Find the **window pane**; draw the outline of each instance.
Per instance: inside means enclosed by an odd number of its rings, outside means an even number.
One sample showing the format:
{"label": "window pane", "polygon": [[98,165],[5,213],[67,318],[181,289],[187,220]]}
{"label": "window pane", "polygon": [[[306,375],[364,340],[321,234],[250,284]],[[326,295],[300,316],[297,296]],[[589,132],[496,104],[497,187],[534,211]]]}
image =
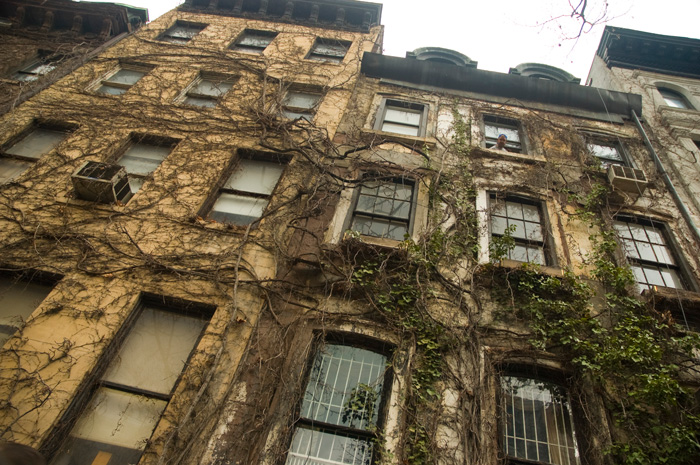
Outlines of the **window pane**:
{"label": "window pane", "polygon": [[333,464],[340,465],[370,465],[372,456],[372,441],[350,435],[348,436],[305,427],[297,427],[294,433],[290,450],[287,458],[286,465],[329,465]]}
{"label": "window pane", "polygon": [[386,110],[385,116],[384,118],[385,122],[392,122],[406,125],[419,126],[422,112],[414,110],[403,109],[388,107]]}
{"label": "window pane", "polygon": [[238,45],[251,47],[263,49],[272,41],[273,37],[264,35],[247,33],[238,43]]}
{"label": "window pane", "polygon": [[127,172],[143,176],[147,176],[153,172],[171,151],[171,148],[143,143],[133,143],[119,160],[118,163],[126,168]]}
{"label": "window pane", "polygon": [[186,316],[146,306],[143,310],[102,379],[123,385],[164,394],[169,394],[182,370],[206,322],[202,318]]}
{"label": "window pane", "polygon": [[507,455],[524,459],[560,465],[574,465],[579,463],[571,412],[565,391],[559,386],[532,379],[509,376],[505,376],[501,378],[504,397],[504,423],[502,430]]}
{"label": "window pane", "polygon": [[384,122],[381,129],[382,131],[405,135],[414,136],[418,136],[420,128],[419,127],[409,126],[402,125],[389,122]]}
{"label": "window pane", "polygon": [[189,40],[198,34],[201,29],[199,27],[182,25],[176,25],[171,28],[167,31],[167,35],[174,38]]}
{"label": "window pane", "polygon": [[183,102],[184,104],[196,106],[200,107],[213,108],[217,106],[217,100],[209,98],[197,97],[187,96]]}
{"label": "window pane", "polygon": [[599,158],[610,160],[614,160],[622,162],[623,160],[617,148],[613,146],[604,145],[589,143],[587,146],[590,153]]}
{"label": "window pane", "polygon": [[245,192],[268,195],[272,193],[280,178],[284,170],[285,165],[278,163],[260,160],[244,159],[239,160],[239,166],[225,184],[224,188]]}
{"label": "window pane", "polygon": [[21,174],[31,166],[31,163],[24,161],[11,159],[9,158],[0,157],[0,184],[7,182],[15,178]]}
{"label": "window pane", "polygon": [[269,201],[266,199],[257,198],[227,193],[221,193],[219,197],[216,201],[209,215],[209,217],[217,221],[240,225],[246,225],[261,217]]}
{"label": "window pane", "polygon": [[98,93],[106,94],[111,95],[121,95],[127,92],[128,89],[106,85],[101,85],[97,90]]}
{"label": "window pane", "polygon": [[320,95],[318,94],[299,92],[294,92],[290,91],[286,93],[284,100],[282,105],[295,108],[308,109],[313,109],[317,104],[320,99]]}
{"label": "window pane", "polygon": [[41,128],[36,128],[21,140],[5,151],[11,154],[34,158],[39,158],[50,151],[58,145],[66,136],[65,132]]}
{"label": "window pane", "polygon": [[216,98],[226,93],[232,87],[232,83],[228,82],[216,82],[209,80],[202,80],[190,90],[190,92],[198,94],[210,96]]}
{"label": "window pane", "polygon": [[326,344],[317,355],[313,366],[302,406],[302,412],[308,412],[310,419],[365,430],[376,423],[383,384],[386,362],[386,356],[367,350],[348,346]]}
{"label": "window pane", "polygon": [[134,70],[126,69],[122,69],[107,79],[110,82],[123,84],[128,85],[133,85],[142,78],[146,74],[143,72]]}
{"label": "window pane", "polygon": [[347,51],[347,45],[339,43],[323,42],[317,41],[314,45],[312,53],[318,55],[324,55],[330,57],[340,58],[342,59],[345,55]]}
{"label": "window pane", "polygon": [[38,306],[48,295],[52,291],[52,286],[36,283],[21,281],[5,277],[0,277],[0,325],[6,325],[16,328],[22,326],[32,313]]}

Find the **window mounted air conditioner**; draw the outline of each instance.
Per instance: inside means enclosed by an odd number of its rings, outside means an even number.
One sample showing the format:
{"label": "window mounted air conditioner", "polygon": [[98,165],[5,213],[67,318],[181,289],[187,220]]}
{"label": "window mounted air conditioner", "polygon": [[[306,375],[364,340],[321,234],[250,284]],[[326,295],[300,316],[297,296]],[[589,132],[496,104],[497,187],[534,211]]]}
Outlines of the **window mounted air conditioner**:
{"label": "window mounted air conditioner", "polygon": [[648,184],[648,181],[645,174],[642,170],[616,164],[611,164],[608,168],[608,178],[612,186],[618,189],[626,192],[639,194],[642,193]]}
{"label": "window mounted air conditioner", "polygon": [[76,170],[72,176],[72,182],[78,198],[101,203],[126,203],[131,198],[132,194],[129,184],[127,174],[125,168],[119,165],[109,164],[91,161],[87,161]]}

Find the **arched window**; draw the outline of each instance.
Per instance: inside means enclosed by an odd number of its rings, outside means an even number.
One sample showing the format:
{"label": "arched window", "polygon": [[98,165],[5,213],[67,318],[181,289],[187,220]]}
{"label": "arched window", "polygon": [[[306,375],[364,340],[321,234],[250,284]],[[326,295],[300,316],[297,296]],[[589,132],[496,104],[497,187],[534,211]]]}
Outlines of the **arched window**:
{"label": "arched window", "polygon": [[683,95],[678,92],[672,90],[667,88],[662,87],[658,87],[658,91],[662,96],[666,104],[671,107],[685,109],[693,109],[692,105],[688,101]]}

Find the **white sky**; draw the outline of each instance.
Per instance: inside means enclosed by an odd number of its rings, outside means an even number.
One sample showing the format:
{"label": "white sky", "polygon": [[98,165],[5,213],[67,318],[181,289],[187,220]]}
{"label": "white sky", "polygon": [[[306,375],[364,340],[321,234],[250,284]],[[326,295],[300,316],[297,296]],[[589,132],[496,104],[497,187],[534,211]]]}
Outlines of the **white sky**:
{"label": "white sky", "polygon": [[[406,51],[428,46],[448,48],[464,54],[479,63],[477,68],[508,73],[509,68],[525,62],[538,62],[562,68],[585,81],[605,24],[596,26],[577,41],[569,39],[579,31],[580,24],[566,14],[572,12],[569,3],[578,4],[579,0],[429,0],[386,0],[376,2],[383,4],[382,23],[385,27],[384,54],[404,57]],[[700,16],[700,0],[588,0],[589,19],[595,19],[603,4],[608,3],[607,24],[642,31],[700,39],[698,20]],[[115,0],[119,2],[149,9],[149,18],[152,20],[180,4],[183,0]],[[562,19],[546,22],[558,16]]]}

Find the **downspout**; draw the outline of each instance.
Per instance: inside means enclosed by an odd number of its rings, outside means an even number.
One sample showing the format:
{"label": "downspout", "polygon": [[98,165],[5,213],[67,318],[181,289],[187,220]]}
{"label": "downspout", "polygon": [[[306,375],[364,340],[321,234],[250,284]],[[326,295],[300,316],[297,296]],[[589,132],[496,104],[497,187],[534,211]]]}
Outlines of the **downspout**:
{"label": "downspout", "polygon": [[696,242],[700,245],[700,232],[692,219],[691,215],[683,201],[682,201],[661,161],[651,143],[635,111],[633,109],[631,113],[633,119],[636,124],[645,144],[651,155],[657,170],[661,174],[667,189],[671,194],[681,214],[694,234]]}

